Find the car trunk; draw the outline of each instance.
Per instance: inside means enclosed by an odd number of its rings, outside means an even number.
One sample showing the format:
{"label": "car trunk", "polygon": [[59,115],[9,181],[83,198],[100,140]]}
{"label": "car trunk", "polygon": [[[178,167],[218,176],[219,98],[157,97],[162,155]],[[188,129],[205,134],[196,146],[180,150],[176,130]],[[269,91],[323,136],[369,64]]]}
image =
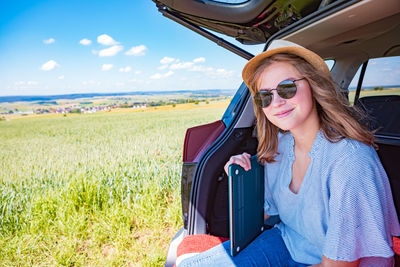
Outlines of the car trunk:
{"label": "car trunk", "polygon": [[[345,93],[359,66],[370,58],[400,55],[400,14],[397,0],[388,0],[384,7],[380,1],[340,0],[282,0],[153,0],[162,14],[244,58],[250,59],[254,56],[241,48],[219,37],[215,32],[234,38],[243,45],[263,44],[267,47],[273,39],[280,38],[296,42],[315,51],[325,58],[335,58],[335,64],[332,70],[333,78]],[[182,172],[182,203],[184,231],[182,235],[209,234],[229,238],[228,198],[227,181],[223,168],[230,156],[247,151],[255,155],[258,141],[255,134],[253,106],[247,86],[242,83],[221,120],[208,125],[199,126],[189,129],[186,136]],[[395,196],[399,191],[399,176],[396,172],[394,179],[396,183],[392,190]],[[400,143],[397,139],[394,150],[398,154]],[[398,211],[400,198],[395,198]],[[387,170],[388,174],[393,172]]]}

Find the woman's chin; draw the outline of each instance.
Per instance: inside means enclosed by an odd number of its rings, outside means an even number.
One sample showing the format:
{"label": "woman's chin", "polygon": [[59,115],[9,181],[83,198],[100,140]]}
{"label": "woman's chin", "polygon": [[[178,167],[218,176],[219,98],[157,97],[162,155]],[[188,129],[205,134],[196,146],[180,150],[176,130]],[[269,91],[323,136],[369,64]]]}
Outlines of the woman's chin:
{"label": "woman's chin", "polygon": [[290,124],[286,123],[272,123],[281,130],[286,131],[290,131],[294,126]]}

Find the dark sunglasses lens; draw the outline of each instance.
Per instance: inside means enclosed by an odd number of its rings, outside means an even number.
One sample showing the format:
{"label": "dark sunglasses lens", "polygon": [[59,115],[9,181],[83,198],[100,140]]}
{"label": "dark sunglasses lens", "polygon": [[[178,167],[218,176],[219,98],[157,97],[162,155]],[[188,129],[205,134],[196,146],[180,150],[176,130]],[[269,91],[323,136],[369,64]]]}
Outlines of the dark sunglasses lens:
{"label": "dark sunglasses lens", "polygon": [[254,96],[254,101],[256,105],[263,108],[268,106],[271,102],[272,98],[272,94],[270,92],[258,91]]}
{"label": "dark sunglasses lens", "polygon": [[277,86],[277,92],[279,95],[281,97],[285,99],[289,99],[293,97],[296,93],[297,92],[297,88],[294,82],[290,80],[286,80],[282,82]]}

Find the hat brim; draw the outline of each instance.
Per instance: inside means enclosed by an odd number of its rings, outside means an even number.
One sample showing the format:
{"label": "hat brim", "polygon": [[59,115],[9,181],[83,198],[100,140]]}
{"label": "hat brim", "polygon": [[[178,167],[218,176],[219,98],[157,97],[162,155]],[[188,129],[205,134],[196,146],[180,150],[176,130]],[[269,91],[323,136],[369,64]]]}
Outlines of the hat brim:
{"label": "hat brim", "polygon": [[245,66],[242,72],[242,76],[245,83],[249,88],[249,83],[250,79],[260,65],[265,59],[270,57],[276,54],[291,54],[296,55],[302,58],[309,63],[316,69],[326,74],[330,74],[330,71],[324,60],[318,55],[310,50],[302,47],[288,46],[286,47],[282,47],[268,50],[254,57],[250,60],[248,62]]}

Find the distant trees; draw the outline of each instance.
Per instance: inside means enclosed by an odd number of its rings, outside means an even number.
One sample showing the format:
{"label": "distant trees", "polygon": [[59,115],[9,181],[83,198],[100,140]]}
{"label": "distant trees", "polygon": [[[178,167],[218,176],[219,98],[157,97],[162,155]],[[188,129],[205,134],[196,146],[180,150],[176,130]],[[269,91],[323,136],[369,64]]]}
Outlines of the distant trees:
{"label": "distant trees", "polygon": [[153,101],[149,103],[150,104],[148,105],[153,107],[167,105],[168,103],[168,102],[161,100],[159,101]]}
{"label": "distant trees", "polygon": [[381,86],[375,86],[373,89],[376,91],[382,91],[384,88]]}
{"label": "distant trees", "polygon": [[134,106],[131,104],[125,103],[119,106],[121,108],[131,108]]}
{"label": "distant trees", "polygon": [[193,103],[197,105],[202,100],[198,100],[191,98],[187,98],[189,99],[174,99],[166,100],[152,101],[147,104],[152,107],[168,105],[175,105],[174,107],[178,104]]}

